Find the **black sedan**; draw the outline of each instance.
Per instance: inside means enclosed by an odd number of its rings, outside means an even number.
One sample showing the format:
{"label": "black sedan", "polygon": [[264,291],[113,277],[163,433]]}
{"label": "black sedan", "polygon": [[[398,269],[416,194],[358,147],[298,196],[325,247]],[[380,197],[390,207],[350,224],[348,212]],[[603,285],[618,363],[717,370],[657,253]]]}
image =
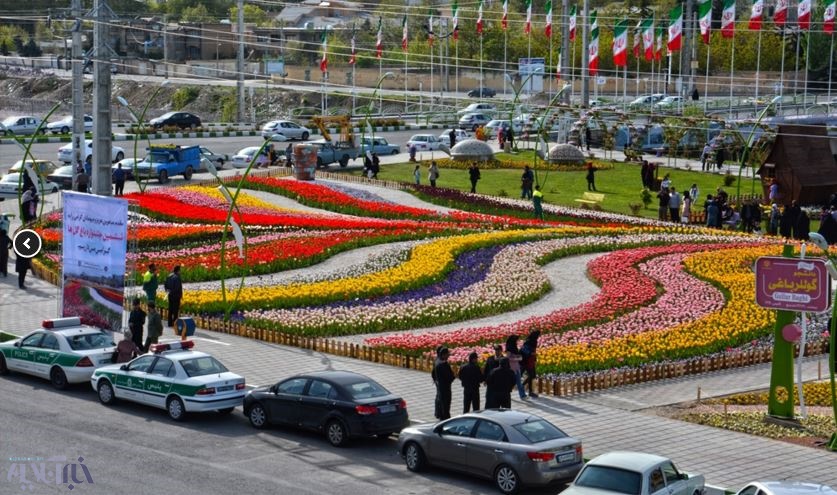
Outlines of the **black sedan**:
{"label": "black sedan", "polygon": [[74,168],[71,164],[67,166],[63,166],[58,168],[48,175],[47,180],[48,180],[57,184],[63,189],[67,190],[72,189],[73,175]]}
{"label": "black sedan", "polygon": [[176,127],[181,129],[185,129],[189,128],[194,129],[202,126],[201,118],[193,114],[186,112],[169,112],[159,117],[150,120],[149,122],[152,127],[156,129],[160,129],[166,127]]}
{"label": "black sedan", "polygon": [[474,98],[481,97],[493,97],[496,95],[496,91],[490,88],[486,87],[474,89],[467,93],[467,96]]}
{"label": "black sedan", "polygon": [[254,428],[264,428],[273,423],[324,432],[329,442],[335,446],[344,446],[352,437],[387,436],[399,432],[409,424],[405,401],[366,376],[346,371],[324,371],[293,376],[285,379],[272,386],[253,389],[245,396],[243,408],[246,416]]}

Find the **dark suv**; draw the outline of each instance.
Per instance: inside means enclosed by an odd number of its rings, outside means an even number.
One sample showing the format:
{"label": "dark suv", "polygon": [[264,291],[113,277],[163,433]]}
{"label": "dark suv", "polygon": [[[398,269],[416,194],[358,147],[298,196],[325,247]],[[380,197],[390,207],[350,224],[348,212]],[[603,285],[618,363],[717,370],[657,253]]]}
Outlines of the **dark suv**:
{"label": "dark suv", "polygon": [[493,97],[496,95],[496,91],[492,89],[487,87],[480,88],[474,89],[468,92],[466,96],[473,97]]}
{"label": "dark suv", "polygon": [[186,112],[169,112],[161,116],[150,120],[149,123],[153,128],[158,129],[165,127],[176,127],[182,129],[201,127],[202,123],[199,117],[193,114]]}

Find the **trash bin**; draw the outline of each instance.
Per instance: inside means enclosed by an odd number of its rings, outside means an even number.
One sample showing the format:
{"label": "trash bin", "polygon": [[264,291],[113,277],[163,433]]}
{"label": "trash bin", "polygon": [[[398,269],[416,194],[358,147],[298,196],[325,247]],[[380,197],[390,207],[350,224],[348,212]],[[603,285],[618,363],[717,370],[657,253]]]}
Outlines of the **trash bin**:
{"label": "trash bin", "polygon": [[[175,327],[175,334],[182,337],[186,337],[193,336],[195,332],[196,326],[193,317],[181,317],[176,320]],[[183,334],[185,329],[185,335]]]}
{"label": "trash bin", "polygon": [[318,148],[314,145],[302,143],[303,144],[296,144],[293,149],[293,167],[294,177],[298,180],[314,180],[317,163],[317,152]]}

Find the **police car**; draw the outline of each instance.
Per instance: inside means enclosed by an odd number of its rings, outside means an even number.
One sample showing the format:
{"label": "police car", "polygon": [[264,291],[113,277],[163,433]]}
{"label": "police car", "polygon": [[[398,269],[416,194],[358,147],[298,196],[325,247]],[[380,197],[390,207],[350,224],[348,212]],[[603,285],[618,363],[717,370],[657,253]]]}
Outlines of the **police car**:
{"label": "police car", "polygon": [[95,371],[90,379],[93,389],[97,391],[100,402],[108,406],[118,398],[165,409],[171,418],[177,421],[183,420],[188,412],[217,411],[224,414],[232,412],[236,406],[241,405],[246,391],[244,378],[228,371],[221,363],[209,354],[191,350],[194,346],[194,341],[179,341],[152,345],[148,353],[124,364],[105,366]]}
{"label": "police car", "polygon": [[81,319],[77,317],[43,320],[41,329],[36,330],[19,339],[0,344],[0,374],[6,374],[11,370],[50,379],[55,388],[64,389],[68,384],[87,382],[96,368],[112,363],[112,358],[115,347],[112,335],[100,329],[82,324]]}

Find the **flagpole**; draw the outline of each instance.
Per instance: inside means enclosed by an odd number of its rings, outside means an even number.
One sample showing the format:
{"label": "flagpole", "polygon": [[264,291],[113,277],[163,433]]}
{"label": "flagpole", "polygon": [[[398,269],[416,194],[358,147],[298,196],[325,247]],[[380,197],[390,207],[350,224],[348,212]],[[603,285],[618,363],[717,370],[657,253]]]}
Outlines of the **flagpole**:
{"label": "flagpole", "polygon": [[[531,29],[530,31],[527,35],[528,41],[528,50],[527,59],[528,57],[527,63],[531,65]],[[529,88],[527,92],[530,97],[531,97],[533,85],[533,80],[532,82],[533,77],[529,77]]]}
{"label": "flagpole", "polygon": [[[708,97],[709,73],[710,65],[711,45],[706,45],[706,51],[707,51],[705,72],[704,107],[704,116],[708,109]],[[711,42],[711,33],[710,35],[710,44]]]}
{"label": "flagpole", "polygon": [[[640,57],[637,57],[636,60],[636,95],[637,99],[639,97],[640,85],[640,77],[639,73],[640,69]],[[643,53],[644,51],[644,46],[643,48]]]}
{"label": "flagpole", "polygon": [[430,107],[431,113],[433,108],[434,88],[433,80],[434,76],[433,65],[433,41],[434,35],[432,18],[432,14],[431,14],[428,25],[429,31],[429,44],[430,66]]}
{"label": "flagpole", "polygon": [[755,99],[754,103],[757,114],[758,105],[758,101],[760,80],[760,59],[761,49],[762,33],[761,26],[759,26],[758,40],[757,45],[757,67],[756,74],[755,95]]}
{"label": "flagpole", "polygon": [[[379,57],[379,81],[382,77],[382,63],[383,57]],[[379,114],[382,114],[382,95],[383,91],[379,92]],[[370,102],[370,106],[374,101],[374,96],[372,102]]]}
{"label": "flagpole", "polygon": [[[570,102],[572,102],[574,98],[574,71],[575,67],[574,63],[576,46],[576,41],[575,38],[572,42],[572,56],[571,60],[570,81],[571,86],[570,89]],[[832,44],[833,42],[833,36],[832,38]]]}
{"label": "flagpole", "polygon": [[458,45],[458,41],[454,39],[455,51],[455,61],[456,65],[455,70],[455,100],[459,98],[459,68]]}
{"label": "flagpole", "polygon": [[[549,61],[550,73],[553,65],[553,39],[551,35],[549,38]],[[552,89],[553,74],[550,74],[549,78],[549,83],[548,90],[551,99]]]}
{"label": "flagpole", "polygon": [[834,33],[831,33],[831,38],[829,64],[828,92],[828,100],[831,101],[832,93],[832,82],[831,77],[833,70],[834,48]]}
{"label": "flagpole", "polygon": [[780,115],[782,114],[781,109],[783,100],[784,80],[784,72],[786,49],[784,41],[785,41],[785,28],[786,27],[782,26],[781,31],[781,43],[780,43],[782,52],[781,56],[780,77],[779,89],[778,114]]}
{"label": "flagpole", "polygon": [[480,50],[480,65],[479,69],[480,71],[479,96],[482,101],[485,97],[483,94],[484,83],[483,74],[483,37],[482,33],[479,34]]}
{"label": "flagpole", "polygon": [[732,38],[731,51],[730,78],[729,89],[729,119],[732,119],[733,93],[733,80],[734,72],[735,50],[735,38],[734,34]]}
{"label": "flagpole", "polygon": [[796,97],[798,94],[798,82],[799,76],[798,72],[799,64],[799,55],[800,47],[801,29],[797,28],[796,53],[795,67],[794,84],[794,103],[796,103]]}
{"label": "flagpole", "polygon": [[[803,105],[807,104],[806,103],[806,98],[808,87],[808,78],[809,64],[810,54],[811,34],[809,30],[806,37],[806,59],[805,74],[803,92]],[[829,79],[831,76],[829,72]]]}
{"label": "flagpole", "polygon": [[508,74],[507,65],[507,50],[508,32],[508,28],[503,28],[504,36],[504,54],[503,71],[504,75],[502,79],[503,79],[503,88],[504,96],[507,92],[507,79],[506,75]]}

